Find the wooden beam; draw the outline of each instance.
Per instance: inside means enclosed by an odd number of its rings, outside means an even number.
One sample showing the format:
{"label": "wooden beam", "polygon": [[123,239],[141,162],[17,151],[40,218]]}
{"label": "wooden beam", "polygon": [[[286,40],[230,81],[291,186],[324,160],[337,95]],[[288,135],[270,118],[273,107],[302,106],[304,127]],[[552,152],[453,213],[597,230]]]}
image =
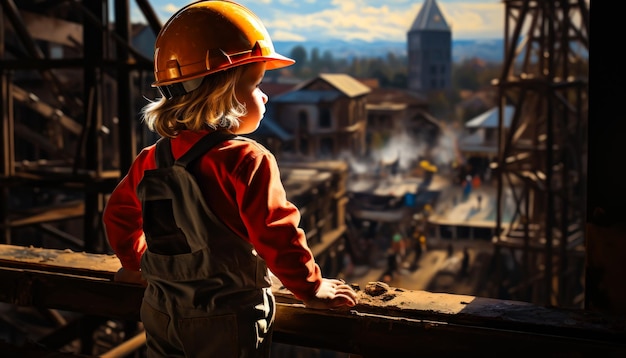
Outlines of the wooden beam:
{"label": "wooden beam", "polygon": [[82,217],[84,214],[84,202],[79,200],[52,205],[44,208],[39,207],[24,213],[25,214],[15,218],[11,217],[7,220],[10,227],[17,227],[30,225],[34,224],[65,220]]}
{"label": "wooden beam", "polygon": [[315,347],[360,355],[362,357],[450,357],[454,356],[517,357],[528,357],[534,355],[542,357],[617,357],[625,352],[623,345],[615,342],[603,342],[582,337],[575,338],[554,330],[554,334],[534,332],[526,330],[504,329],[492,328],[478,324],[455,324],[445,320],[437,321],[387,316],[363,313],[361,308],[344,314],[313,310],[294,305],[278,304],[274,340],[300,346]]}
{"label": "wooden beam", "polygon": [[143,287],[139,286],[116,283],[108,279],[87,277],[78,275],[24,269],[0,268],[0,301],[21,306],[31,306],[39,308],[49,308],[81,313],[90,315],[130,320],[139,320],[139,308],[143,295]]}
{"label": "wooden beam", "polygon": [[38,271],[43,271],[49,273],[60,273],[75,276],[83,276],[92,279],[99,278],[101,279],[112,280],[115,274],[121,265],[118,258],[114,255],[98,254],[94,254],[69,250],[64,250],[40,248],[30,246],[8,245],[0,244],[0,267],[7,269],[22,269]]}
{"label": "wooden beam", "polygon": [[[277,299],[277,311],[274,342],[359,354],[365,358],[390,354],[417,355],[474,353],[478,354],[516,356],[538,354],[542,356],[613,357],[626,355],[626,330],[623,317],[593,312],[542,307],[523,302],[501,300],[471,296],[406,290],[387,286],[383,283],[375,283],[359,288],[359,305],[348,311],[318,310],[307,308],[277,282],[273,290]],[[119,265],[114,256],[82,253],[63,250],[17,247],[10,245],[0,245],[0,301],[17,305],[56,309],[124,320],[139,320],[139,309],[143,293],[143,287],[113,282],[111,277]]]}

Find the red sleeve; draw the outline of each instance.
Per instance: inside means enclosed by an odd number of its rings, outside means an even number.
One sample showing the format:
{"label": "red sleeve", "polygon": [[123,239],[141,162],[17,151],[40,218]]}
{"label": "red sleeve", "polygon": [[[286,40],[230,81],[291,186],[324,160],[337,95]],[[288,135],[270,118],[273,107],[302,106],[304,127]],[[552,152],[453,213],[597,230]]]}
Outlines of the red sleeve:
{"label": "red sleeve", "polygon": [[301,299],[306,299],[314,296],[321,282],[322,278],[320,270],[307,243],[305,233],[298,227],[300,220],[300,214],[296,206],[287,200],[285,191],[281,180],[278,166],[274,157],[270,152],[262,151],[247,156],[238,168],[235,174],[238,179],[236,193],[240,211],[240,215],[248,233],[249,239],[258,253],[266,262],[268,267],[295,296]]}
{"label": "red sleeve", "polygon": [[140,270],[141,257],[147,247],[142,227],[143,223],[142,219],[141,206],[136,194],[136,187],[143,177],[143,171],[156,167],[153,151],[149,150],[155,146],[151,146],[144,149],[134,161],[128,173],[118,184],[109,197],[103,213],[103,220],[105,232],[108,242],[124,268],[131,270]]}
{"label": "red sleeve", "polygon": [[[246,141],[235,140],[226,142],[202,160],[205,178],[208,201],[215,206],[213,210],[220,219],[243,238],[251,242],[260,256],[265,260],[269,268],[297,298],[306,299],[313,297],[322,280],[321,272],[307,243],[305,233],[299,228],[300,214],[297,208],[287,200],[277,164],[273,155],[259,144]],[[143,150],[133,163],[128,173],[111,194],[103,215],[106,235],[111,246],[125,268],[139,271],[141,256],[147,248],[142,228],[141,206],[136,194],[136,188],[146,170],[156,168],[152,146]],[[176,158],[186,151],[200,135],[183,132],[177,140],[172,141],[173,154]]]}

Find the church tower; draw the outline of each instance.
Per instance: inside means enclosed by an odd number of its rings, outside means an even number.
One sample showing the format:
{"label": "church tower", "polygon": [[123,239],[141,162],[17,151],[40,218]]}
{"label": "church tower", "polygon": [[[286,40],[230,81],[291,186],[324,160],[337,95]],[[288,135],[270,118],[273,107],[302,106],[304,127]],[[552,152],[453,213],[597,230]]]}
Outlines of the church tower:
{"label": "church tower", "polygon": [[447,24],[435,0],[425,0],[407,35],[408,55],[408,87],[410,91],[426,94],[436,91],[447,90],[451,88],[452,50],[452,42],[451,30]]}

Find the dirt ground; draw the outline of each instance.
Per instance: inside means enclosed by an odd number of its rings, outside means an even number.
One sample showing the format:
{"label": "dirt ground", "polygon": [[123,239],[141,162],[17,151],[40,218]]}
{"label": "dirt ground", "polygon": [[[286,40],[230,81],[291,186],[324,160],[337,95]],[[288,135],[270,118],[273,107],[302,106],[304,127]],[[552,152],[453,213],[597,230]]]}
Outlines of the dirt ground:
{"label": "dirt ground", "polygon": [[422,290],[431,292],[481,296],[487,295],[485,284],[486,279],[490,273],[490,267],[493,247],[490,241],[480,240],[457,240],[443,240],[432,242],[421,254],[415,265],[413,265],[415,252],[409,253],[399,261],[397,269],[391,277],[385,274],[388,268],[386,255],[380,252],[378,260],[372,266],[356,266],[349,269],[345,277],[341,277],[347,282],[356,285],[361,289],[365,288],[370,282],[384,282],[390,286],[410,290]]}

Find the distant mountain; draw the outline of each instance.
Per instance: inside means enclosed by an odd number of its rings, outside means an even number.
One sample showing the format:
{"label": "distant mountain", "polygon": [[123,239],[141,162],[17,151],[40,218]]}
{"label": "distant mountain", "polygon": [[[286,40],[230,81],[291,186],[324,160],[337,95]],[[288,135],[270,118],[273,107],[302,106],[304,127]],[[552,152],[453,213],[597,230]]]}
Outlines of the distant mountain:
{"label": "distant mountain", "polygon": [[[297,46],[302,46],[307,50],[307,54],[310,56],[312,50],[317,48],[321,57],[325,52],[330,51],[335,59],[344,58],[348,59],[359,58],[386,57],[388,53],[392,53],[398,56],[407,56],[407,42],[377,41],[370,42],[359,40],[352,41],[334,40],[327,41],[309,41],[305,42],[287,41],[275,41],[274,45],[277,51],[284,54],[289,55],[292,49]],[[501,62],[503,58],[503,39],[482,39],[470,40],[464,39],[462,40],[453,40],[452,47],[452,57],[454,62],[459,62],[469,58],[479,58],[491,62]]]}

